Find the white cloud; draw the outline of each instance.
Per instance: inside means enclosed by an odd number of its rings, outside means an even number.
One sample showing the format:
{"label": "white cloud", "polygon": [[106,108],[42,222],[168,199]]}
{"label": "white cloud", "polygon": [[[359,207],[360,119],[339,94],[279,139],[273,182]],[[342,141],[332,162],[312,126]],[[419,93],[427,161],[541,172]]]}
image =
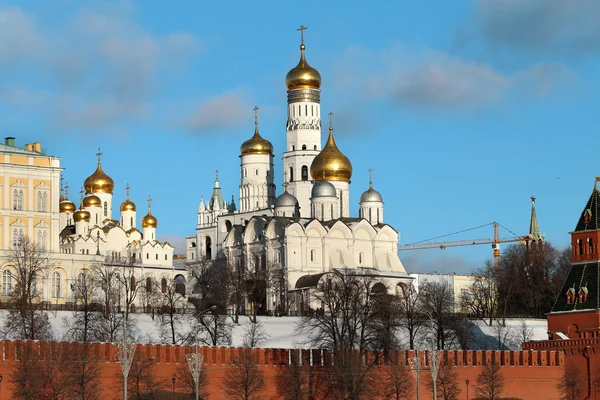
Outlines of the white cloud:
{"label": "white cloud", "polygon": [[368,93],[374,98],[383,98],[404,108],[428,111],[435,110],[470,110],[488,107],[506,100],[509,96],[518,95],[544,97],[555,89],[576,79],[577,75],[560,64],[537,64],[524,70],[509,74],[495,70],[491,65],[454,56],[446,53],[425,48],[413,49],[397,44],[390,48],[379,51],[370,51],[366,49],[354,47],[348,50],[336,70],[337,86],[342,90],[349,87],[356,93]]}
{"label": "white cloud", "polygon": [[239,126],[244,122],[248,120],[252,107],[242,92],[237,90],[229,92],[207,99],[200,101],[196,107],[184,118],[185,122],[185,128],[192,133],[209,133]]}
{"label": "white cloud", "polygon": [[493,47],[506,47],[519,50],[552,54],[561,53],[575,55],[588,54],[600,50],[600,3],[596,0],[529,0],[525,1],[505,0],[478,0],[473,18],[474,28],[482,33],[487,44]]}
{"label": "white cloud", "polygon": [[[149,101],[159,88],[158,75],[162,71],[185,64],[188,58],[198,52],[199,48],[196,38],[186,33],[172,33],[165,36],[153,35],[136,23],[132,16],[132,7],[114,6],[101,9],[89,9],[70,16],[59,28],[49,28],[33,17],[15,8],[0,8],[0,71],[4,76],[4,88],[0,82],[0,100],[9,106],[28,107],[30,112],[48,120],[54,127],[67,131],[115,129],[124,122],[149,116]],[[26,80],[18,73],[21,68],[29,72]]]}

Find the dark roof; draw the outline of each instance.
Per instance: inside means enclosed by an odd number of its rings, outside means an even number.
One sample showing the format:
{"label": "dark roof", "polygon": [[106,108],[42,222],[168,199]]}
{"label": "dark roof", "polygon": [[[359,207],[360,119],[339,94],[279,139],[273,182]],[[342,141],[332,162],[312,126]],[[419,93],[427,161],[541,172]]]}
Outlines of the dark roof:
{"label": "dark roof", "polygon": [[75,234],[75,226],[73,225],[68,225],[62,230],[59,236],[61,239],[65,239],[65,238]]}
{"label": "dark roof", "polygon": [[300,277],[296,283],[295,287],[296,289],[305,288],[315,288],[317,285],[321,277],[328,273],[318,273],[320,274],[306,275]]}
{"label": "dark roof", "polygon": [[593,230],[600,229],[600,211],[599,207],[600,203],[600,192],[595,184],[595,187],[583,211],[582,212],[576,227],[574,231],[580,231]]}
{"label": "dark roof", "polygon": [[[600,269],[600,262],[596,261],[583,264],[573,264],[566,279],[554,305],[552,312],[570,311],[579,310],[593,310],[600,309],[600,298],[598,294],[599,273]],[[567,292],[571,291],[573,294],[578,294],[581,289],[588,294],[585,302],[580,303],[577,295],[571,304],[567,304]]]}

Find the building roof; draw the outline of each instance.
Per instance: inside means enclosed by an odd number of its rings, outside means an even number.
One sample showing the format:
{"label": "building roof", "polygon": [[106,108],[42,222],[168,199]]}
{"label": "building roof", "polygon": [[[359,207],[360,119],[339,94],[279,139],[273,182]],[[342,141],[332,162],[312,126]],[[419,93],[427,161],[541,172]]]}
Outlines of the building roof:
{"label": "building roof", "polygon": [[599,207],[600,203],[600,190],[599,192],[596,183],[591,195],[585,207],[582,212],[578,222],[576,226],[575,231],[580,231],[593,230],[600,229],[600,211]]}
{"label": "building roof", "polygon": [[[599,273],[600,269],[600,262],[595,261],[583,264],[573,264],[566,279],[554,305],[552,312],[556,312],[582,310],[593,310],[600,309],[600,298],[598,294]],[[567,300],[567,292],[578,293],[582,288],[584,293],[587,291],[587,295],[584,302],[579,302],[579,298],[575,297],[573,301],[569,304]]]}

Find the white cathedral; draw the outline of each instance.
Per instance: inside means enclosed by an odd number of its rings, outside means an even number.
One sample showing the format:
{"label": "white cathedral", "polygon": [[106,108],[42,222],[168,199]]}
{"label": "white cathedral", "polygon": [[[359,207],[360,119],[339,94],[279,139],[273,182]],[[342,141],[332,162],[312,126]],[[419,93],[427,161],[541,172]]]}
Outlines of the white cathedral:
{"label": "white cathedral", "polygon": [[[288,291],[288,313],[298,313],[310,307],[319,307],[311,302],[310,293],[327,274],[344,274],[351,273],[375,277],[384,283],[388,292],[394,292],[398,286],[411,281],[398,256],[399,233],[384,221],[384,204],[381,194],[373,188],[371,179],[368,190],[361,194],[358,217],[350,217],[350,185],[352,174],[352,162],[337,148],[331,121],[326,146],[322,147],[320,96],[321,77],[319,72],[308,64],[305,57],[305,45],[302,39],[300,61],[286,76],[288,104],[287,143],[283,156],[284,178],[284,192],[276,197],[273,162],[274,156],[272,143],[260,136],[256,111],[254,135],[240,146],[240,160],[239,211],[233,200],[225,203],[217,174],[212,194],[206,203],[201,196],[197,217],[196,234],[186,238],[188,262],[212,260],[244,254],[260,255],[265,266],[283,269]],[[261,303],[262,311],[271,312],[281,308],[280,299],[272,290]]]}

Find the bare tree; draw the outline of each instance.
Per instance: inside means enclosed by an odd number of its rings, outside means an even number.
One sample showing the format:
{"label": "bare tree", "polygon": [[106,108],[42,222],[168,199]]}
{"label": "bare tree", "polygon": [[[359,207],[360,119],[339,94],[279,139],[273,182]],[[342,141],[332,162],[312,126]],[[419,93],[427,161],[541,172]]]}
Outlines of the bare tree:
{"label": "bare tree", "polygon": [[9,269],[15,284],[10,294],[10,302],[12,307],[9,311],[9,317],[4,319],[4,328],[7,334],[15,338],[34,340],[50,340],[52,335],[48,316],[42,306],[42,280],[46,278],[51,268],[49,255],[44,248],[38,245],[29,236],[19,239],[16,247],[8,253],[8,264],[13,268]]}
{"label": "bare tree", "polygon": [[578,368],[574,366],[569,364],[564,367],[563,373],[557,385],[557,387],[561,395],[561,400],[573,400],[580,399],[582,394],[582,386],[585,382],[582,378]]}
{"label": "bare tree", "polygon": [[266,343],[270,337],[270,335],[265,328],[262,322],[259,321],[255,323],[246,324],[245,331],[242,339],[244,347],[249,348],[253,348],[260,347]]}
{"label": "bare tree", "polygon": [[467,307],[473,318],[488,318],[490,326],[496,314],[498,302],[497,280],[495,266],[488,260],[486,260],[483,268],[476,271],[473,282],[466,293],[461,297],[461,303]]}
{"label": "bare tree", "polygon": [[501,367],[496,364],[489,364],[489,363],[484,366],[482,371],[478,376],[476,380],[475,393],[480,397],[487,400],[498,400],[503,392],[504,386],[504,378],[501,372]]}
{"label": "bare tree", "polygon": [[401,291],[399,294],[400,311],[401,315],[400,325],[408,331],[409,347],[411,350],[415,348],[415,340],[420,330],[426,321],[422,311],[422,307],[420,293],[411,282],[407,285],[401,285]]}
{"label": "bare tree", "polygon": [[423,313],[430,317],[430,319],[433,324],[432,329],[438,349],[444,349],[451,343],[454,338],[454,334],[451,325],[454,318],[454,294],[452,289],[448,284],[441,282],[427,282],[420,288],[421,294],[421,300]]}
{"label": "bare tree", "polygon": [[[379,282],[371,277],[337,274],[333,274],[320,282],[313,295],[314,303],[323,305],[321,309],[303,318],[299,324],[299,331],[308,334],[307,344],[314,348],[332,350],[334,360],[328,371],[331,375],[332,392],[341,398],[353,398],[372,395],[376,385],[372,370],[384,354],[388,336],[382,331],[393,332],[396,328],[381,325],[398,320],[394,318],[381,318],[377,311],[382,307],[380,303],[389,300],[387,296],[376,289]],[[365,358],[366,351],[373,351],[374,358]]]}
{"label": "bare tree", "polygon": [[218,307],[206,312],[199,311],[194,314],[194,322],[192,330],[188,333],[187,337],[184,341],[189,344],[193,344],[197,341],[207,346],[222,346],[231,344],[231,338],[232,326],[227,316],[220,312]]}
{"label": "bare tree", "polygon": [[158,281],[153,282],[156,301],[158,308],[158,315],[155,321],[159,329],[162,341],[168,341],[174,344],[180,344],[183,339],[179,331],[184,320],[182,314],[178,312],[178,309],[184,307],[187,302],[184,293],[179,290],[176,282],[168,277],[163,276],[160,282]]}
{"label": "bare tree", "polygon": [[455,314],[453,319],[451,320],[450,325],[455,337],[456,341],[462,350],[466,350],[470,349],[473,342],[475,338],[474,330],[475,324],[471,321],[463,314]]}
{"label": "bare tree", "polygon": [[145,289],[147,276],[135,273],[137,269],[133,263],[133,258],[127,257],[122,263],[120,260],[116,262],[117,270],[116,279],[119,285],[119,289],[121,294],[121,302],[124,306],[126,311],[125,315],[128,319],[134,305],[139,294]]}
{"label": "bare tree", "polygon": [[533,340],[534,336],[534,332],[532,328],[528,325],[526,320],[522,319],[518,328],[513,331],[513,337],[515,342],[521,347],[522,343],[528,342]]}
{"label": "bare tree", "polygon": [[502,324],[501,321],[496,321],[496,323],[492,326],[497,345],[497,350],[502,350],[509,349],[513,348],[512,340],[514,336],[513,330],[509,327]]}
{"label": "bare tree", "polygon": [[44,398],[46,392],[47,372],[44,362],[39,360],[38,353],[32,347],[32,343],[22,342],[16,346],[17,356],[17,362],[13,363],[11,368],[10,381],[13,386],[12,395],[15,399],[35,400]]}
{"label": "bare tree", "polygon": [[[188,365],[184,364],[180,364],[177,368],[175,376],[175,382],[178,387],[183,387],[187,393],[195,396],[196,385],[195,384],[194,379]],[[208,381],[204,367],[200,370],[198,388],[199,392],[199,399],[208,399],[208,393],[207,389]]]}
{"label": "bare tree", "polygon": [[99,311],[97,306],[93,301],[93,285],[91,273],[85,272],[81,272],[77,278],[71,285],[73,292],[76,310],[73,313],[71,318],[65,317],[63,321],[65,328],[65,338],[70,341],[85,342],[98,340],[97,333],[99,325],[103,324],[103,316]]}
{"label": "bare tree", "polygon": [[410,370],[405,364],[405,359],[391,358],[382,380],[383,380],[383,398],[391,400],[408,400],[413,398],[413,379]]}
{"label": "bare tree", "polygon": [[282,366],[276,376],[277,392],[284,400],[310,400],[327,399],[330,394],[329,388],[331,387],[329,379],[329,375],[327,375],[327,368],[320,366],[315,366],[308,363],[301,364],[297,353],[291,356],[291,362],[289,366]]}
{"label": "bare tree", "polygon": [[102,387],[100,383],[101,370],[92,348],[89,343],[84,343],[79,346],[78,351],[71,355],[70,364],[68,369],[69,373],[69,399],[88,400],[100,400],[102,397]]}
{"label": "bare tree", "polygon": [[[159,392],[165,386],[163,381],[157,378],[154,369],[155,360],[152,358],[148,358],[142,359],[137,351],[136,351],[129,373],[127,380],[128,386],[128,397],[139,400],[150,398],[150,396]],[[120,389],[123,385],[123,377],[120,372],[117,376],[117,384]]]}
{"label": "bare tree", "polygon": [[251,287],[248,283],[248,267],[245,255],[243,254],[230,256],[227,260],[227,283],[230,302],[234,309],[234,323],[239,324],[239,317],[241,309],[248,297]]}
{"label": "bare tree", "polygon": [[241,348],[239,354],[239,358],[234,362],[230,366],[227,370],[223,382],[223,391],[227,394],[229,399],[238,400],[258,400],[263,398],[262,394],[266,387],[263,372],[258,369],[256,361],[254,360],[253,349]]}
{"label": "bare tree", "polygon": [[[437,379],[437,395],[439,399],[448,400],[458,400],[460,395],[461,391],[459,387],[458,378],[459,374],[455,370],[452,365],[446,364],[439,369]],[[428,384],[432,391],[433,389],[433,382],[429,382]]]}

